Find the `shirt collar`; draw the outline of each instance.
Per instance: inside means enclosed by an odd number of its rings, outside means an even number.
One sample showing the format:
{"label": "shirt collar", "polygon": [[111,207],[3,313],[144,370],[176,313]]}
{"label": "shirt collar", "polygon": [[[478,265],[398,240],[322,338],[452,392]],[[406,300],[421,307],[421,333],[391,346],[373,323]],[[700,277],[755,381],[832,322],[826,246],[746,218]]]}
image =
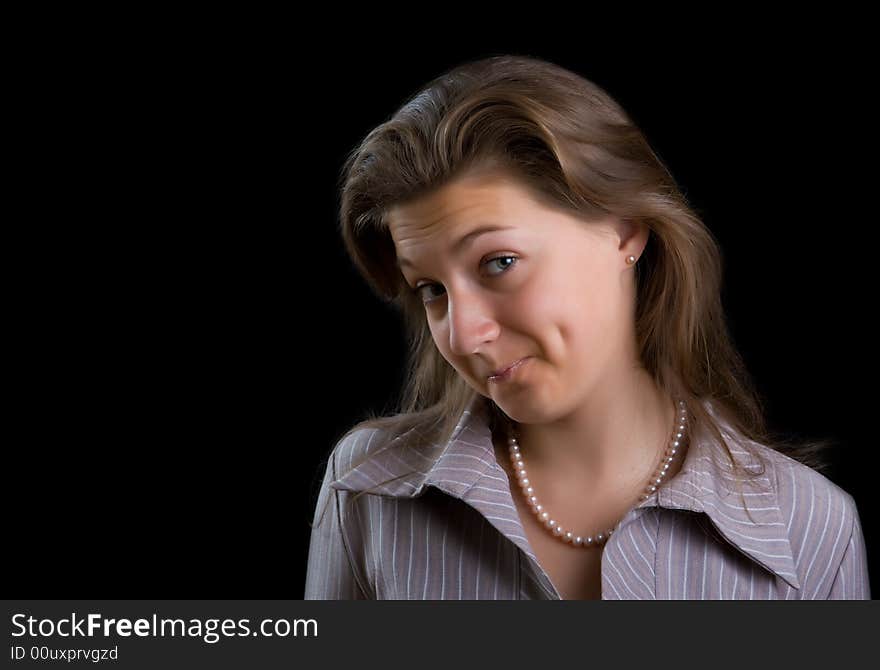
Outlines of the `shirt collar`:
{"label": "shirt collar", "polygon": [[[764,473],[740,482],[748,509],[742,508],[742,500],[730,474],[730,464],[721,446],[704,432],[690,435],[684,463],[677,474],[661,486],[657,493],[636,507],[662,507],[706,514],[723,537],[749,558],[784,580],[794,588],[800,588],[788,535],[778,502],[774,450],[750,441],[751,450],[744,450],[745,438],[731,430],[725,422],[719,421],[734,457],[748,471]],[[476,393],[448,441],[418,451],[407,446],[406,434],[397,438],[385,449],[376,448],[378,429],[368,430],[361,439],[352,440],[350,449],[340,451],[341,462],[336,469],[346,473],[329,484],[332,488],[350,491],[366,491],[383,496],[409,498],[420,496],[429,485],[457,498],[466,498],[468,492],[479,480],[483,486],[503,488],[506,475],[496,461],[488,418],[488,399]],[[717,417],[708,400],[707,410]],[[762,456],[760,462],[755,460],[756,453]],[[512,506],[509,515],[517,516]]]}

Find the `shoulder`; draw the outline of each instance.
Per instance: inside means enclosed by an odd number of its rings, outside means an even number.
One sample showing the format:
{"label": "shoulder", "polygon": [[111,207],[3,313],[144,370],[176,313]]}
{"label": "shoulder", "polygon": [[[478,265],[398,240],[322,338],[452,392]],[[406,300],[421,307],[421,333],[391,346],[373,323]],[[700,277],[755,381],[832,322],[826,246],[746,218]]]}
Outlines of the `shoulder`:
{"label": "shoulder", "polygon": [[332,450],[329,459],[335,476],[339,477],[354,469],[363,461],[376,455],[384,442],[382,429],[367,427],[356,427],[351,429],[337,441]]}
{"label": "shoulder", "polygon": [[411,497],[421,492],[426,473],[434,462],[435,456],[432,451],[415,448],[410,430],[399,434],[387,429],[372,427],[357,427],[352,429],[337,442],[329,457],[328,471],[332,473],[329,486],[337,491],[362,492],[395,497]]}
{"label": "shoulder", "polygon": [[788,456],[766,446],[761,446],[767,457],[773,461],[778,501],[781,508],[790,511],[794,520],[804,516],[809,518],[811,509],[814,517],[818,511],[832,518],[852,521],[852,516],[855,511],[855,501],[851,495],[823,474]]}
{"label": "shoulder", "polygon": [[831,555],[827,558],[834,560],[842,553],[858,520],[858,514],[855,500],[848,492],[819,472],[796,460],[770,447],[752,442],[752,446],[772,469],[770,480],[775,486],[776,500],[782,520],[789,534],[794,550],[808,546],[815,547],[824,546]]}
{"label": "shoulder", "polygon": [[775,450],[767,449],[773,462],[781,527],[785,530],[801,584],[801,592],[805,598],[870,598],[869,592],[864,538],[856,502],[853,496],[819,472]]}

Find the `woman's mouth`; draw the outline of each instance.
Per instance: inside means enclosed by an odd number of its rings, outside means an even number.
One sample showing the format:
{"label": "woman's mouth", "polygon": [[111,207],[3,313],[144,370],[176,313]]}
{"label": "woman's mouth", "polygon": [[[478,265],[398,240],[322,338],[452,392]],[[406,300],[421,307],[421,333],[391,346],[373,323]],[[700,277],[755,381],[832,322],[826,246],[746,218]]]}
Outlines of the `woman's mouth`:
{"label": "woman's mouth", "polygon": [[514,377],[515,373],[532,357],[524,357],[526,358],[519,359],[499,374],[490,375],[487,379],[488,382],[493,383],[500,383],[508,381]]}

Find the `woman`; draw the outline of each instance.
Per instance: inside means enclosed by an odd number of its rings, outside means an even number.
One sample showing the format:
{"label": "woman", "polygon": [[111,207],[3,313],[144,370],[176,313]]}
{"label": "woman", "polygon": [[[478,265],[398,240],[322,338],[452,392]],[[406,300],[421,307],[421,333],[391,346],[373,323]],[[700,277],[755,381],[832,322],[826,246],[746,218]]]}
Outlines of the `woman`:
{"label": "woman", "polygon": [[341,202],[342,231],[347,252],[375,292],[402,312],[411,345],[411,366],[400,413],[359,423],[338,442],[330,455],[315,512],[305,593],[306,599],[722,599],[870,598],[863,536],[853,498],[817,471],[821,464],[808,458],[820,446],[775,444],[765,430],[761,402],[727,333],[721,303],[721,255],[714,238],[687,203],[670,174],[625,112],[598,86],[559,66],[532,58],[501,56],[464,64],[429,83],[388,121],[371,131],[346,162]]}

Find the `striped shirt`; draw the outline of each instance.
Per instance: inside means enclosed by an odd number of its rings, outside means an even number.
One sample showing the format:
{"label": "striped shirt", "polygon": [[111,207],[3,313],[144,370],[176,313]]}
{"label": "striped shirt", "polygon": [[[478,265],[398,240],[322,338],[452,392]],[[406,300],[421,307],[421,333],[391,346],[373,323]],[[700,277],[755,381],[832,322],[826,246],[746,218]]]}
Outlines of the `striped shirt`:
{"label": "striped shirt", "polygon": [[[449,442],[420,451],[406,445],[405,436],[380,452],[375,448],[378,429],[362,428],[340,440],[330,454],[316,506],[308,556],[305,599],[562,599],[530,547],[512,498],[509,480],[495,457],[485,398],[479,394],[463,414]],[[742,483],[750,518],[725,472],[723,448],[716,441],[696,434],[690,436],[681,469],[649,498],[636,505],[619,521],[601,552],[601,599],[870,599],[866,551],[855,499],[820,473],[764,445],[749,443],[763,456],[766,466],[762,475]],[[730,429],[721,424],[735,459],[752,471],[761,472]],[[366,489],[373,490],[349,504],[351,496]],[[378,487],[377,483],[399,476],[396,480]]]}

